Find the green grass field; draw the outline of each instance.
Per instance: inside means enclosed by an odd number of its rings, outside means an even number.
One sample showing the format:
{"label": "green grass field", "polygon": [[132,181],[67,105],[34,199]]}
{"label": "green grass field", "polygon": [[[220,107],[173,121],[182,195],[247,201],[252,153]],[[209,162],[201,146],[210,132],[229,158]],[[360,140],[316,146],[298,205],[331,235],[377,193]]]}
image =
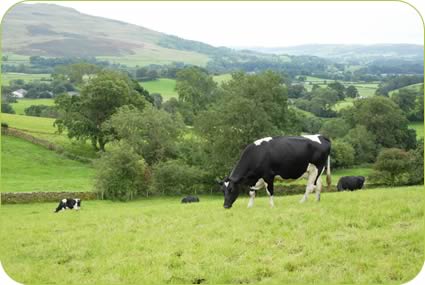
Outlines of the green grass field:
{"label": "green grass field", "polygon": [[239,284],[247,283],[300,284],[401,284],[412,279],[422,267],[424,254],[423,237],[423,186],[386,189],[379,189],[337,193],[323,193],[321,203],[310,200],[303,204],[299,204],[300,195],[275,198],[276,207],[270,210],[267,198],[257,198],[252,209],[245,208],[249,199],[244,195],[238,199],[231,210],[223,210],[223,197],[200,197],[201,203],[182,205],[179,197],[169,198],[157,198],[125,203],[102,201],[83,201],[81,210],[52,213],[57,203],[45,203],[13,205],[2,205],[1,223],[2,227],[0,249],[2,264],[6,272],[15,280],[21,283],[62,284],[78,283],[91,284],[155,284],[176,283]]}
{"label": "green grass field", "polygon": [[410,123],[408,127],[416,130],[416,134],[418,139],[422,137],[423,139],[424,135],[424,123],[422,122],[416,122],[414,123]]}
{"label": "green grass field", "polygon": [[24,110],[32,105],[42,105],[53,106],[54,104],[54,99],[49,99],[45,98],[47,99],[18,99],[16,103],[11,103],[12,107],[16,113],[16,114],[20,115],[24,115],[25,114]]}
{"label": "green grass field", "polygon": [[165,78],[161,78],[153,81],[139,82],[141,86],[149,91],[149,93],[160,93],[164,101],[166,101],[170,99],[171,98],[177,98],[178,96],[177,92],[175,91],[176,81],[177,80]]}
{"label": "green grass field", "polygon": [[1,182],[1,192],[33,192],[44,191],[48,192],[63,191],[92,191],[94,170],[90,165],[67,159],[52,151],[18,138],[7,136],[1,136],[1,155],[2,159],[1,170],[2,177]]}
{"label": "green grass field", "polygon": [[389,94],[391,97],[393,93],[397,92],[402,89],[409,89],[415,91],[420,91],[421,87],[422,87],[423,83],[419,83],[410,85],[397,89],[393,90],[389,92]]}
{"label": "green grass field", "polygon": [[222,74],[214,76],[213,75],[213,80],[219,84],[223,83],[224,82],[229,81],[232,77],[233,76],[229,73],[225,73],[227,74]]}
{"label": "green grass field", "polygon": [[35,74],[17,73],[1,73],[1,84],[4,85],[8,86],[9,85],[11,80],[21,79],[25,81],[26,82],[28,82],[36,80],[50,79],[50,74]]}
{"label": "green grass field", "polygon": [[58,134],[56,129],[53,125],[55,119],[49,118],[34,117],[28,116],[9,114],[1,113],[1,122],[6,122],[11,127],[22,130],[35,137],[40,138],[61,146],[67,151],[75,155],[82,156],[90,158],[95,158],[98,156],[89,143],[80,142],[80,141],[71,140],[67,137],[66,133]]}

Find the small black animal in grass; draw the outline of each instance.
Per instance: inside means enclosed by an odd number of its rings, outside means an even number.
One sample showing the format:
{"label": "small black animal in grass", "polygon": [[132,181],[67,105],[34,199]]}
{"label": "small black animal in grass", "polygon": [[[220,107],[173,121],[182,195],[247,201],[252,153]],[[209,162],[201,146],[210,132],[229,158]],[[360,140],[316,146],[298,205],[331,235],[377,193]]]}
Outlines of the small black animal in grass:
{"label": "small black animal in grass", "polygon": [[184,197],[181,201],[181,203],[193,203],[198,202],[200,201],[198,197],[196,196],[186,196],[188,197]]}
{"label": "small black animal in grass", "polygon": [[81,199],[75,198],[76,199],[70,198],[66,199],[62,199],[59,203],[58,207],[56,208],[55,213],[68,209],[70,209],[79,210],[81,206]]}

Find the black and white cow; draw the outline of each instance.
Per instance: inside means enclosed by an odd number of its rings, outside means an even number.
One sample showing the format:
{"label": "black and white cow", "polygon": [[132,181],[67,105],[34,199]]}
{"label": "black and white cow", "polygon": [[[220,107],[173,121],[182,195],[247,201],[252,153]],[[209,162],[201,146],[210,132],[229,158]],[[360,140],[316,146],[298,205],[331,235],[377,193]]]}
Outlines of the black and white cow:
{"label": "black and white cow", "polygon": [[363,186],[365,181],[365,177],[361,176],[344,176],[339,179],[337,186],[337,190],[340,191],[348,190],[353,191],[359,189],[361,189]]}
{"label": "black and white cow", "polygon": [[75,199],[70,198],[66,199],[62,199],[59,203],[58,207],[56,208],[55,213],[59,212],[60,211],[68,209],[72,209],[79,210],[81,206],[81,199]]}
{"label": "black and white cow", "polygon": [[265,187],[267,192],[270,197],[270,207],[274,206],[273,196],[274,190],[274,178],[278,177],[282,179],[297,179],[303,177],[307,179],[308,181],[305,193],[300,202],[304,202],[307,198],[308,194],[316,190],[316,200],[320,202],[321,182],[320,176],[326,166],[327,172],[327,183],[329,188],[331,183],[330,168],[330,156],[331,142],[326,138],[320,135],[307,135],[303,136],[290,136],[268,137],[257,140],[247,146],[243,152],[239,161],[227,178],[220,182],[222,190],[224,194],[224,208],[231,208],[237,198],[242,187],[246,186],[250,187],[248,207],[252,207],[254,202],[255,195],[255,191]]}
{"label": "black and white cow", "polygon": [[186,196],[188,197],[184,197],[181,201],[181,203],[190,203],[199,202],[199,198],[196,196]]}

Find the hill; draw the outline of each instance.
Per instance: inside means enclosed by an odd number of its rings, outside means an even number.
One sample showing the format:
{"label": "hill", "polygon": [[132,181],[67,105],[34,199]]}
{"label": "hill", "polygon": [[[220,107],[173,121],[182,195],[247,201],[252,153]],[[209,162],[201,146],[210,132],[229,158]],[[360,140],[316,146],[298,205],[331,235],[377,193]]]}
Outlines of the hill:
{"label": "hill", "polygon": [[[187,63],[204,65],[208,60],[207,52],[216,48],[202,43],[188,41],[138,26],[114,20],[83,14],[74,9],[51,4],[18,4],[9,11],[3,19],[3,54],[11,53],[22,55],[63,56],[135,56],[153,58],[163,61],[170,62],[176,59],[183,60]],[[202,50],[203,54],[193,50],[193,42],[197,44],[197,51]]]}
{"label": "hill", "polygon": [[397,58],[414,59],[423,58],[423,53],[424,51],[423,46],[411,44],[385,44],[363,45],[324,44],[305,44],[307,45],[302,45],[286,47],[276,47],[270,48],[254,47],[248,48],[248,49],[260,52],[278,54],[301,55],[311,55],[326,58],[345,58],[350,57],[355,59],[366,58]]}

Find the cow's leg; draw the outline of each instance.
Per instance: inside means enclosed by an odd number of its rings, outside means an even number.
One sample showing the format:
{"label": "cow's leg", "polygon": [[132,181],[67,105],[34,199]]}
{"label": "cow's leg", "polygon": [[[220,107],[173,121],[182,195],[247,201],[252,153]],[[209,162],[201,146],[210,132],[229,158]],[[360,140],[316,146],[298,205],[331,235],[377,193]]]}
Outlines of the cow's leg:
{"label": "cow's leg", "polygon": [[248,208],[250,208],[252,207],[254,203],[255,193],[256,190],[260,190],[261,188],[265,187],[266,183],[265,182],[261,177],[256,183],[254,186],[250,187],[250,189],[249,193],[250,197],[248,204]]}
{"label": "cow's leg", "polygon": [[315,188],[316,194],[316,201],[319,202],[320,200],[321,191],[322,187],[322,181],[321,176],[323,172],[324,168],[322,168],[320,172],[320,174],[317,178],[316,185],[316,190]]}
{"label": "cow's leg", "polygon": [[269,201],[270,207],[274,207],[274,202],[273,198],[274,190],[274,178],[270,179],[268,179],[265,184],[266,184],[266,191],[269,196]]}
{"label": "cow's leg", "polygon": [[314,183],[318,174],[318,170],[317,167],[310,163],[307,169],[308,174],[306,190],[304,195],[300,201],[300,203],[304,203],[307,200],[309,192],[310,193],[312,193],[315,187]]}

